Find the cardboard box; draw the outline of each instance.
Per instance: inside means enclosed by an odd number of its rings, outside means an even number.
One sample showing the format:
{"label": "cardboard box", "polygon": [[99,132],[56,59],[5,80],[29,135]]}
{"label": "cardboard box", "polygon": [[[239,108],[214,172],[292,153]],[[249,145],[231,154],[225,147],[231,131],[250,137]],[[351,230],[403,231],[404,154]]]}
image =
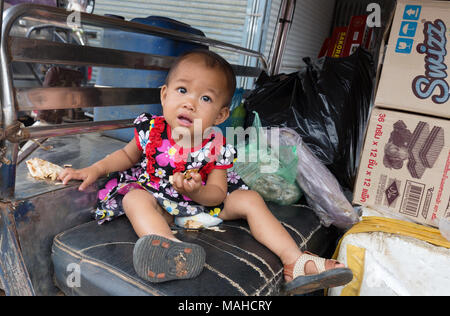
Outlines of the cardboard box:
{"label": "cardboard box", "polygon": [[352,16],[348,29],[344,46],[342,57],[350,56],[358,47],[362,45],[366,49],[370,48],[370,43],[373,31],[373,29],[368,27],[366,23],[367,19],[367,15],[361,15],[357,16]]}
{"label": "cardboard box", "polygon": [[450,118],[450,57],[446,55],[450,48],[450,39],[448,30],[450,26],[450,1],[412,1],[399,0],[391,30],[388,46],[375,102],[378,106],[409,111],[443,117]]}
{"label": "cardboard box", "polygon": [[328,57],[331,57],[336,58],[343,57],[343,51],[348,27],[336,27],[333,31],[327,54]]}
{"label": "cardboard box", "polygon": [[450,144],[450,120],[441,119],[378,108],[374,108],[369,123],[354,192],[354,203],[375,208],[410,219],[416,222],[438,227],[437,218],[450,215]]}

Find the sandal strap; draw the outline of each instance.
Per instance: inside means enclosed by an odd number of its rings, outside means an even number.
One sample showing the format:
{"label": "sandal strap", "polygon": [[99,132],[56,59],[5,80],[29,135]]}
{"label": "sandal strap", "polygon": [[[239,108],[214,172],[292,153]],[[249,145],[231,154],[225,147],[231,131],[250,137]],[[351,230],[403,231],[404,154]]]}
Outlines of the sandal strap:
{"label": "sandal strap", "polygon": [[299,276],[305,276],[305,266],[309,261],[313,261],[319,274],[326,271],[325,264],[327,259],[319,257],[316,255],[306,251],[293,263],[284,266],[284,275],[291,277],[293,280]]}

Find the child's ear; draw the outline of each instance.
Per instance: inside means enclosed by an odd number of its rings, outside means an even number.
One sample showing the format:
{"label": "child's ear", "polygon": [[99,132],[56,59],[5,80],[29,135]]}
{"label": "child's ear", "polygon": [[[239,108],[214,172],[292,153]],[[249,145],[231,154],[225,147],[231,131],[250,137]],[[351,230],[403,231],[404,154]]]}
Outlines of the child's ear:
{"label": "child's ear", "polygon": [[166,97],[167,95],[167,85],[163,85],[160,90],[160,98],[162,106],[164,106]]}
{"label": "child's ear", "polygon": [[215,125],[218,125],[222,123],[228,118],[230,114],[230,110],[228,106],[225,106],[221,108],[219,113],[215,121]]}

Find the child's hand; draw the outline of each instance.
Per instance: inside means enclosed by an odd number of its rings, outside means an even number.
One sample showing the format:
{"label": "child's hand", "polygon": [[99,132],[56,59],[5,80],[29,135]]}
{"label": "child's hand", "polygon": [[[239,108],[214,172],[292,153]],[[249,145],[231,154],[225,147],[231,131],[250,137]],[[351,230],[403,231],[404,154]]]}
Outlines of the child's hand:
{"label": "child's hand", "polygon": [[190,198],[201,190],[202,186],[202,179],[200,174],[199,173],[195,173],[191,174],[191,178],[189,179],[185,179],[184,174],[180,173],[175,173],[173,176],[173,186],[178,193],[188,196]]}
{"label": "child's hand", "polygon": [[68,183],[71,179],[82,180],[84,181],[81,184],[78,189],[82,191],[87,187],[98,179],[102,174],[101,170],[97,166],[92,165],[92,166],[82,169],[77,169],[67,168],[63,170],[60,174],[58,178],[62,181],[64,185]]}

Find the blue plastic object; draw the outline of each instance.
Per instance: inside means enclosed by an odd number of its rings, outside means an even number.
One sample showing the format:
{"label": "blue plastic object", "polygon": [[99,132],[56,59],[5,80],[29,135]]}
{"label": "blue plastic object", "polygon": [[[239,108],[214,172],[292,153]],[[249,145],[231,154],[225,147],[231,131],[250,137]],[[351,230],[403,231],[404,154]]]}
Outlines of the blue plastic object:
{"label": "blue plastic object", "polygon": [[[206,47],[198,44],[194,44],[150,35],[105,29],[103,39],[104,43],[104,47],[114,49],[169,56],[178,56],[187,51]],[[162,86],[167,75],[167,71],[155,71],[128,69],[106,68],[99,68],[96,85],[103,86],[137,88],[156,88]],[[135,118],[141,113],[146,112],[157,115],[162,115],[161,104],[145,104],[143,105],[134,105],[94,108],[94,121],[102,121]],[[157,16],[150,16],[146,18],[135,18],[130,21],[197,35],[205,36],[203,32],[184,23],[169,18]],[[130,141],[133,137],[133,129],[120,129],[118,130],[104,132],[104,134],[124,141]]]}

